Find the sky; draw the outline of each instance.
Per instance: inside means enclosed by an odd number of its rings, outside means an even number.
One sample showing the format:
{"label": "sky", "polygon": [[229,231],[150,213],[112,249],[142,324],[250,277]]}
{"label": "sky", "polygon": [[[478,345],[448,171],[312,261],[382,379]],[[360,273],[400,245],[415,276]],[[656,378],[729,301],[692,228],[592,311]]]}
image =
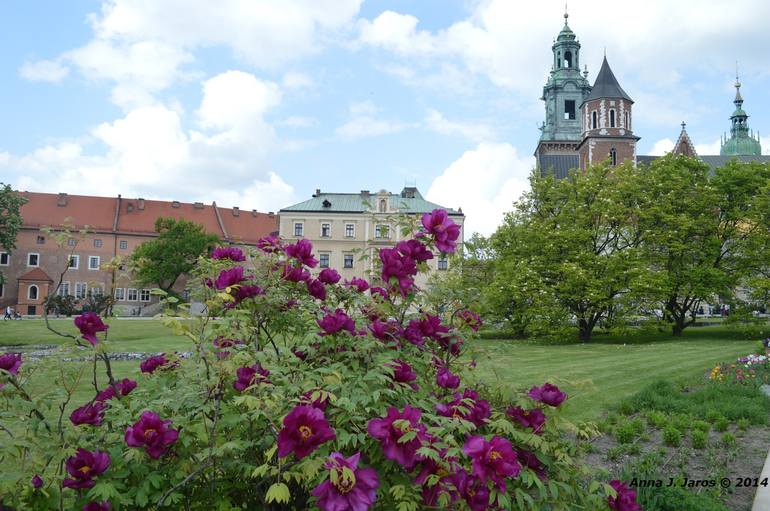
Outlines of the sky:
{"label": "sky", "polygon": [[[563,26],[563,1],[517,2],[506,0],[67,0],[7,0],[0,3],[0,180],[20,190],[196,201],[268,212],[308,199],[314,191],[349,192],[386,189],[395,192],[414,184],[429,200],[466,213],[466,233],[491,234],[527,186],[545,107],[540,99],[552,60],[551,43]],[[637,154],[662,154],[673,147],[683,120],[699,154],[718,154],[720,135],[729,129],[737,61],[750,126],[762,135],[763,154],[770,154],[770,99],[769,34],[770,3],[763,0],[645,0],[572,0],[568,6],[569,24],[582,43],[581,57],[592,83],[604,53],[624,90],[634,99],[634,130],[640,139]]]}

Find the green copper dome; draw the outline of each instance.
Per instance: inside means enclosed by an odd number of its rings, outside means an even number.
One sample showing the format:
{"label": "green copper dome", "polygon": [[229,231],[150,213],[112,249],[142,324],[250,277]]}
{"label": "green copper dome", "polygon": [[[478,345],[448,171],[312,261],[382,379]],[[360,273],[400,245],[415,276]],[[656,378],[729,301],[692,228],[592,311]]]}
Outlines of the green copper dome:
{"label": "green copper dome", "polygon": [[748,121],[748,114],[742,109],[743,99],[740,92],[741,85],[736,75],[736,95],[734,101],[735,109],[731,116],[731,128],[729,137],[723,140],[720,150],[720,155],[725,156],[761,155],[761,146],[758,134],[756,138],[749,128]]}
{"label": "green copper dome", "polygon": [[575,40],[576,36],[575,35],[568,25],[567,20],[568,22],[568,15],[565,11],[564,17],[565,21],[564,26],[560,32],[557,37],[557,41],[561,42],[562,41],[571,41]]}

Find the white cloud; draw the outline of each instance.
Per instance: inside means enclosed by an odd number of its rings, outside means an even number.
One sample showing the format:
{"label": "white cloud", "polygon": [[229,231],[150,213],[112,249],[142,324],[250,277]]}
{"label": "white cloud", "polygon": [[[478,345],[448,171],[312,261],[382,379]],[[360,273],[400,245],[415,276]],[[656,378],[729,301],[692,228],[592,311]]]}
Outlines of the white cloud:
{"label": "white cloud", "polygon": [[695,149],[698,155],[719,155],[721,147],[721,141],[718,139],[711,143],[701,144],[695,144]]}
{"label": "white cloud", "polygon": [[134,108],[117,120],[100,124],[90,131],[90,141],[63,142],[42,147],[28,154],[0,159],[0,170],[12,169],[16,188],[53,192],[74,190],[87,194],[133,195],[166,199],[217,201],[250,209],[275,210],[296,199],[293,189],[270,167],[269,158],[278,146],[272,129],[262,117],[280,102],[280,91],[275,83],[260,81],[250,74],[238,71],[227,71],[203,83],[203,99],[196,113],[201,130],[186,130],[183,126],[183,113],[159,104]]}
{"label": "white cloud", "polygon": [[664,138],[656,142],[653,147],[649,153],[649,155],[662,156],[668,152],[672,151],[675,144],[672,140],[668,138]]}
{"label": "white cloud", "polygon": [[282,81],[284,88],[292,90],[310,89],[314,87],[315,83],[312,77],[304,73],[292,71],[284,74]]}
{"label": "white cloud", "polygon": [[494,130],[488,126],[480,123],[467,123],[447,120],[440,111],[430,109],[424,121],[427,128],[442,134],[449,135],[458,135],[469,139],[476,142],[484,140],[489,140],[494,138]]}
{"label": "white cloud", "polygon": [[282,120],[277,123],[279,125],[288,127],[293,128],[307,128],[312,127],[318,125],[318,119],[313,117],[305,116],[290,116],[287,118]]}
{"label": "white cloud", "polygon": [[427,31],[417,31],[416,27],[419,20],[414,16],[400,14],[389,10],[383,12],[372,21],[363,19],[359,21],[360,43],[381,47],[399,53],[409,55],[423,55],[437,51],[437,39]]}
{"label": "white cloud", "polygon": [[534,158],[526,156],[520,157],[516,148],[506,143],[496,143],[482,142],[474,149],[466,151],[462,156],[447,167],[440,176],[434,179],[426,195],[427,199],[449,207],[461,207],[466,216],[466,240],[474,231],[486,235],[493,233],[500,224],[505,212],[512,210],[512,205],[529,186],[528,178],[534,165]]}
{"label": "white cloud", "polygon": [[43,81],[57,83],[66,77],[69,72],[69,68],[65,66],[60,62],[56,60],[41,60],[34,62],[25,62],[19,70],[20,75],[27,80],[34,81]]}
{"label": "white cloud", "polygon": [[335,130],[336,135],[345,139],[350,140],[378,136],[395,133],[415,125],[392,120],[380,119],[374,116],[381,110],[371,101],[367,100],[362,102],[355,102],[351,104],[349,108],[351,116],[349,120]]}

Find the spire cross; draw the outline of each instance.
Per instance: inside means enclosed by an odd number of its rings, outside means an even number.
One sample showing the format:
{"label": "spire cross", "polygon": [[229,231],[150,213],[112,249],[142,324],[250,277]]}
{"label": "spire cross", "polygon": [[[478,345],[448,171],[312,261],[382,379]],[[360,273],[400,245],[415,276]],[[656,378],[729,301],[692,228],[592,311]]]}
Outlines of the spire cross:
{"label": "spire cross", "polygon": [[685,131],[686,125],[686,124],[683,120],[681,124],[682,130],[683,131]]}

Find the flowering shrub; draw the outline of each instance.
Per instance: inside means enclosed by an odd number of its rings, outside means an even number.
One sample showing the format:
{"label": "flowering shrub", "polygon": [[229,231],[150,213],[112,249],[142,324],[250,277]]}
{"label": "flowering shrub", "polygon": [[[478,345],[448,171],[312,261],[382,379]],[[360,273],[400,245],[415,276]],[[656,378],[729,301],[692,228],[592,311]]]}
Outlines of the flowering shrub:
{"label": "flowering shrub", "polygon": [[721,382],[743,384],[765,384],[770,382],[770,361],[766,355],[751,354],[740,358],[733,363],[728,363],[717,364],[709,373],[709,380],[716,382]]}
{"label": "flowering shrub", "polygon": [[[88,344],[72,339],[93,351],[93,362],[26,361],[19,355],[0,356],[0,382],[6,383],[0,405],[0,456],[5,470],[0,483],[0,505],[26,509],[269,509],[338,511],[444,509],[622,509],[632,509],[633,495],[623,487],[591,481],[589,471],[574,461],[577,446],[566,438],[558,409],[568,396],[549,382],[505,403],[472,386],[471,367],[463,356],[464,346],[482,321],[473,311],[430,312],[414,279],[436,252],[454,252],[460,231],[444,211],[424,215],[412,239],[381,250],[375,274],[342,282],[338,272],[326,268],[315,277],[310,272],[318,264],[308,240],[285,245],[278,238],[264,238],[249,258],[238,248],[225,247],[200,260],[194,278],[201,283],[197,298],[206,305],[210,315],[183,321],[168,318],[168,325],[191,340],[193,357],[183,359],[167,353],[141,361],[138,380],[114,379],[105,353],[111,349],[102,318],[83,315],[75,320]],[[25,388],[35,381],[35,365],[59,368],[60,378],[44,393],[32,396]],[[93,370],[93,398],[86,402],[71,402],[85,369]],[[99,388],[99,379],[103,360],[108,386]],[[70,422],[61,418],[71,408]]]}

